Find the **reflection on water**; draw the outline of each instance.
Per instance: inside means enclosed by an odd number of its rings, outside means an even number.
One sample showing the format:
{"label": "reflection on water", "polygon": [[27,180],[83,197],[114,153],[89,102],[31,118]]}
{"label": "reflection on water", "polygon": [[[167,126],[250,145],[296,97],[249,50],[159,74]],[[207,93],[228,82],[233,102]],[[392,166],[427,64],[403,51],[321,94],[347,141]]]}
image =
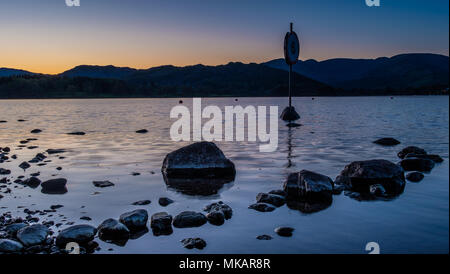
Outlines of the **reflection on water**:
{"label": "reflection on water", "polygon": [[[294,106],[301,116],[301,127],[288,127],[280,121],[278,151],[271,153],[260,153],[256,143],[240,142],[223,142],[217,143],[227,157],[234,162],[237,171],[235,180],[218,189],[216,194],[207,196],[189,195],[165,182],[160,170],[165,154],[189,143],[170,141],[169,130],[172,122],[169,117],[170,109],[178,104],[179,99],[105,99],[81,100],[0,100],[0,120],[8,120],[0,125],[0,146],[12,149],[8,156],[17,155],[17,159],[8,158],[0,167],[12,171],[8,177],[13,181],[23,175],[25,179],[38,172],[41,181],[57,178],[67,178],[67,192],[63,195],[49,195],[19,184],[11,184],[11,194],[4,193],[0,203],[3,211],[11,211],[12,215],[25,216],[24,207],[33,210],[43,210],[57,204],[64,205],[52,216],[39,216],[41,221],[53,220],[63,224],[54,231],[62,230],[71,222],[78,224],[86,223],[96,226],[108,218],[118,218],[122,213],[137,209],[133,202],[149,199],[151,204],[143,206],[149,213],[166,212],[173,216],[185,210],[200,211],[206,205],[221,200],[233,208],[233,217],[221,226],[206,224],[197,228],[174,228],[172,234],[157,237],[147,231],[131,238],[121,247],[112,243],[100,242],[101,252],[108,253],[354,253],[365,253],[365,243],[374,241],[379,244],[382,253],[448,253],[449,174],[448,157],[448,97],[397,97],[391,101],[389,97],[298,98],[293,99]],[[248,205],[254,203],[256,194],[281,188],[288,174],[306,169],[335,178],[347,163],[358,160],[383,159],[398,163],[397,152],[407,145],[416,145],[445,158],[418,184],[407,183],[404,193],[395,199],[387,201],[360,202],[345,195],[334,196],[332,205],[319,209],[310,205],[289,204],[264,213],[248,209]],[[286,98],[240,98],[237,102],[230,98],[203,98],[203,105],[212,104],[222,108],[226,105],[279,105],[279,109],[284,109]],[[63,149],[67,151],[47,155],[45,166],[32,163],[30,168],[23,170],[18,165],[49,149]],[[179,240],[191,237],[202,237],[208,244],[203,250],[187,250],[182,247]],[[403,143],[394,147],[381,147],[371,142],[381,137],[394,137]],[[291,238],[278,237],[272,230],[280,225],[296,228]],[[114,182],[115,186],[99,190],[92,185],[93,180]],[[167,197],[176,201],[165,208],[157,203],[159,197]],[[256,236],[263,234],[274,236],[271,241],[257,241]],[[183,104],[191,108],[192,99],[183,99]],[[85,132],[85,135],[69,135],[70,132]],[[34,129],[41,129],[40,134],[29,133]],[[146,128],[148,133],[140,134],[135,132]],[[83,216],[89,216],[92,220],[79,220]]]}

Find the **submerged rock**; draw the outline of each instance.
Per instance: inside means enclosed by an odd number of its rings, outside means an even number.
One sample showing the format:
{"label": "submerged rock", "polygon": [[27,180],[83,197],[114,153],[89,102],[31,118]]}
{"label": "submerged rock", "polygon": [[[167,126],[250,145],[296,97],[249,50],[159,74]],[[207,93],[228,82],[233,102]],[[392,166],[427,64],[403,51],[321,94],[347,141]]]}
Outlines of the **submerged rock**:
{"label": "submerged rock", "polygon": [[264,212],[270,212],[275,210],[275,207],[271,205],[264,203],[257,203],[253,204],[248,207],[249,209],[253,209],[257,211]]}
{"label": "submerged rock", "polygon": [[49,154],[57,154],[66,152],[66,150],[64,149],[48,149],[45,151]]}
{"label": "submerged rock", "polygon": [[404,159],[406,155],[411,153],[418,154],[427,154],[427,153],[424,149],[414,146],[408,146],[403,149],[397,154],[399,158]]}
{"label": "submerged rock", "polygon": [[294,230],[294,228],[288,227],[277,227],[274,231],[280,236],[284,237],[288,237],[292,236],[292,234]]}
{"label": "submerged rock", "polygon": [[285,204],[285,198],[282,196],[281,196],[274,194],[263,193],[259,193],[256,197],[256,201],[259,203],[266,203],[279,207]]}
{"label": "submerged rock", "polygon": [[263,234],[265,235],[260,235],[256,237],[256,239],[261,240],[272,240],[273,238],[269,235]]}
{"label": "submerged rock", "polygon": [[52,179],[45,181],[41,184],[42,189],[41,192],[47,194],[63,194],[67,192],[67,190],[66,186],[67,180],[63,178],[58,178],[56,179]]}
{"label": "submerged rock", "polygon": [[141,201],[137,201],[132,204],[133,205],[147,205],[151,203],[151,201],[149,200],[139,200]]}
{"label": "submerged rock", "polygon": [[230,160],[226,158],[222,151],[212,142],[199,142],[183,147],[166,155],[166,156],[163,162],[162,171],[165,176],[169,178],[227,178],[234,179],[235,173],[235,166]]}
{"label": "submerged rock", "polygon": [[33,225],[27,226],[22,228],[17,232],[17,236],[16,236],[24,246],[32,246],[41,244],[46,240],[48,235],[49,235],[49,230],[46,226],[39,224],[35,224]]}
{"label": "submerged rock", "polygon": [[99,238],[104,241],[114,241],[127,240],[130,236],[130,231],[125,225],[118,221],[114,219],[111,218],[104,221],[97,227]]}
{"label": "submerged rock", "polygon": [[206,216],[201,213],[199,213],[191,211],[184,211],[177,215],[173,220],[173,226],[178,228],[197,227],[204,225],[207,221],[207,220]]}
{"label": "submerged rock", "polygon": [[206,243],[203,239],[199,238],[187,238],[180,241],[182,242],[182,243],[185,248],[190,249],[196,248],[197,249],[204,249],[202,248],[206,247]]}
{"label": "submerged rock", "polygon": [[434,154],[423,154],[409,153],[405,156],[405,160],[407,158],[413,158],[428,159],[433,161],[436,163],[440,163],[444,161],[444,160],[441,156]]}
{"label": "submerged rock", "polygon": [[22,251],[23,249],[23,245],[19,242],[13,240],[7,239],[0,239],[0,252],[9,253],[18,253]]}
{"label": "submerged rock", "polygon": [[84,224],[80,225],[75,225],[62,230],[56,238],[56,244],[61,247],[64,247],[67,243],[71,242],[75,242],[82,246],[88,243],[93,240],[97,232],[96,228],[89,225]]}
{"label": "submerged rock", "polygon": [[164,207],[169,205],[170,204],[174,202],[172,199],[165,197],[161,197],[160,199],[159,197],[158,203],[162,206]]}
{"label": "submerged rock", "polygon": [[418,158],[406,158],[400,161],[400,163],[401,167],[406,171],[414,171],[429,172],[433,169],[435,165],[434,161],[428,159]]}
{"label": "submerged rock", "polygon": [[420,182],[424,177],[424,175],[422,173],[418,172],[411,172],[406,175],[406,179],[412,182]]}
{"label": "submerged rock", "polygon": [[300,119],[300,115],[298,114],[293,106],[289,107],[288,105],[283,111],[280,116],[281,119],[285,121],[294,121]]}
{"label": "submerged rock", "polygon": [[131,231],[137,231],[141,230],[145,228],[148,220],[148,214],[147,210],[143,209],[138,209],[133,211],[125,213],[121,215],[120,216],[119,221],[125,225]]}
{"label": "submerged rock", "polygon": [[385,146],[394,146],[400,144],[400,141],[397,140],[393,138],[382,138],[373,142],[373,143]]}
{"label": "submerged rock", "polygon": [[346,166],[337,177],[334,183],[338,185],[343,185],[345,189],[360,193],[370,193],[370,185],[380,184],[386,190],[386,194],[390,196],[395,196],[400,194],[403,192],[405,185],[404,171],[401,167],[387,160],[370,160],[366,161],[359,161],[353,162]]}
{"label": "submerged rock", "polygon": [[153,233],[155,236],[164,235],[168,235],[172,234],[173,230],[172,229],[172,216],[165,212],[160,212],[152,215],[151,220],[151,226]]}
{"label": "submerged rock", "polygon": [[109,181],[105,180],[106,181],[93,181],[93,185],[96,187],[98,187],[102,188],[107,187],[114,186],[114,183],[113,183]]}

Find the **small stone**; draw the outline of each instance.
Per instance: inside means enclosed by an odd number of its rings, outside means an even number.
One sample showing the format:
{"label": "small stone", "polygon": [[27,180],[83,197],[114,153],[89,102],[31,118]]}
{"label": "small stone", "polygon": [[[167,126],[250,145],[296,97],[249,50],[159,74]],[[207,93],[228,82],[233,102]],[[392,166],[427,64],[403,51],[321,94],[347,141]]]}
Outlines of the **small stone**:
{"label": "small stone", "polygon": [[418,158],[406,158],[400,161],[400,163],[401,167],[406,171],[414,171],[429,172],[433,169],[435,165],[434,161],[428,159]]}
{"label": "small stone", "polygon": [[133,205],[147,205],[151,203],[151,201],[149,200],[140,200],[142,201],[137,201],[132,204]]}
{"label": "small stone", "polygon": [[266,203],[279,207],[285,204],[285,198],[282,196],[281,196],[274,194],[263,193],[259,193],[256,197],[256,201],[259,203]]}
{"label": "small stone", "polygon": [[133,211],[125,213],[121,215],[120,216],[119,221],[125,225],[128,229],[132,231],[136,231],[144,229],[148,220],[148,214],[146,210],[142,209],[138,209]]}
{"label": "small stone", "polygon": [[174,202],[172,199],[165,197],[161,197],[160,199],[159,197],[158,203],[162,206],[164,207],[169,205],[170,204]]}
{"label": "small stone", "polygon": [[406,155],[411,153],[418,154],[427,154],[427,153],[424,149],[414,146],[408,146],[403,149],[397,154],[399,158],[404,159]]}
{"label": "small stone", "polygon": [[71,132],[66,134],[70,135],[84,135],[87,133],[83,132]]}
{"label": "small stone", "polygon": [[90,221],[93,220],[89,217],[87,216],[83,216],[79,218],[82,220]]}
{"label": "small stone", "polygon": [[411,181],[412,182],[420,182],[424,177],[424,175],[422,173],[418,172],[412,172],[410,173],[409,173],[405,176],[407,180]]}
{"label": "small stone", "polygon": [[125,225],[114,219],[110,218],[101,223],[98,228],[99,238],[103,240],[121,240],[128,239],[130,235],[130,231],[129,230]]}
{"label": "small stone", "polygon": [[30,164],[26,162],[22,162],[19,166],[21,168],[25,170],[26,169],[30,167]]}
{"label": "small stone", "polygon": [[197,227],[201,226],[207,222],[207,220],[206,216],[201,213],[199,213],[191,211],[184,211],[177,215],[173,220],[173,226],[179,228],[193,227]]}
{"label": "small stone", "polygon": [[140,134],[145,133],[149,132],[148,131],[147,129],[140,129],[142,130],[137,130],[136,133],[142,133]]}
{"label": "small stone", "polygon": [[34,134],[42,132],[42,130],[40,129],[34,129],[30,132]]}
{"label": "small stone", "polygon": [[158,236],[161,235],[169,235],[173,232],[172,227],[172,216],[165,212],[160,212],[152,215],[151,220],[151,227],[153,231],[154,235]]}
{"label": "small stone", "polygon": [[257,211],[264,212],[270,212],[276,209],[275,208],[275,207],[271,205],[264,203],[256,203],[254,204],[253,204],[248,207],[249,209],[253,209]]}
{"label": "small stone", "polygon": [[269,240],[274,239],[269,235],[260,235],[256,237],[256,239],[261,240]]}
{"label": "small stone", "polygon": [[394,146],[400,144],[400,141],[397,140],[393,138],[382,138],[373,142],[373,143],[385,146]]}
{"label": "small stone", "polygon": [[274,230],[279,236],[285,237],[289,237],[292,236],[292,231],[293,233],[294,229],[290,227],[279,227]]}
{"label": "small stone", "polygon": [[180,241],[182,242],[182,243],[185,248],[190,249],[196,248],[197,249],[204,249],[202,248],[206,247],[206,243],[203,239],[199,238],[187,238]]}
{"label": "small stone", "polygon": [[94,186],[102,188],[107,187],[114,186],[114,183],[113,183],[109,181],[93,181]]}
{"label": "small stone", "polygon": [[98,230],[92,226],[83,224],[81,225],[77,225],[69,227],[61,231],[56,238],[56,245],[63,247],[70,242],[75,242],[80,245],[84,245],[93,240]]}

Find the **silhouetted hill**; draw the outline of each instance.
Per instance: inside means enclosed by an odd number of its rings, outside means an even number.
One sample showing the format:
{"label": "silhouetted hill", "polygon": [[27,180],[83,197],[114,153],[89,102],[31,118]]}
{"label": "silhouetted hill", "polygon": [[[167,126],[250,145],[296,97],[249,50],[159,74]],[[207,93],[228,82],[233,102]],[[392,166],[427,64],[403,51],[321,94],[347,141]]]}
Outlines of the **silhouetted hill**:
{"label": "silhouetted hill", "polygon": [[[344,58],[332,59],[319,62],[314,60],[299,61],[296,65],[293,66],[293,70],[305,76],[330,85],[336,88],[341,88],[347,90],[357,89],[370,90],[411,90],[425,88],[433,88],[438,89],[447,88],[449,83],[449,57],[435,54],[401,54],[389,58],[383,57],[375,59],[348,59]],[[279,69],[288,70],[288,66],[285,64],[283,59],[277,59],[264,63],[268,66]]]}
{"label": "silhouetted hill", "polygon": [[35,74],[28,71],[18,69],[4,68],[0,68],[0,77],[18,76],[21,75],[32,75]]}
{"label": "silhouetted hill", "polygon": [[107,66],[99,66],[81,65],[75,67],[60,74],[60,76],[73,77],[85,77],[94,78],[117,79],[123,79],[136,72],[137,70],[132,68],[124,67],[116,67],[111,65]]}
{"label": "silhouetted hill", "polygon": [[[288,74],[284,71],[257,64],[230,63],[226,65],[214,66],[207,66],[199,65],[182,67],[164,66],[141,70],[126,68],[118,68],[111,66],[104,67],[98,66],[80,66],[58,75],[45,75],[13,77],[6,77],[0,78],[0,98],[68,98],[75,97],[79,98],[112,97],[186,97],[197,96],[201,97],[228,96],[287,96]],[[333,88],[295,73],[293,92],[295,96],[309,95],[318,96],[333,93]]]}

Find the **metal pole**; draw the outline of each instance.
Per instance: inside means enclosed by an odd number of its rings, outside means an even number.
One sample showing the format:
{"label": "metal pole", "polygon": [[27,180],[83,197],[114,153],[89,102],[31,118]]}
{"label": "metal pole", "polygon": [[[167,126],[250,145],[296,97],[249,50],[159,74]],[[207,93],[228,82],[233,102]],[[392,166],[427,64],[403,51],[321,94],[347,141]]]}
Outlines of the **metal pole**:
{"label": "metal pole", "polygon": [[291,107],[291,100],[292,102],[291,95],[291,77],[292,69],[292,65],[289,65],[289,107]]}

